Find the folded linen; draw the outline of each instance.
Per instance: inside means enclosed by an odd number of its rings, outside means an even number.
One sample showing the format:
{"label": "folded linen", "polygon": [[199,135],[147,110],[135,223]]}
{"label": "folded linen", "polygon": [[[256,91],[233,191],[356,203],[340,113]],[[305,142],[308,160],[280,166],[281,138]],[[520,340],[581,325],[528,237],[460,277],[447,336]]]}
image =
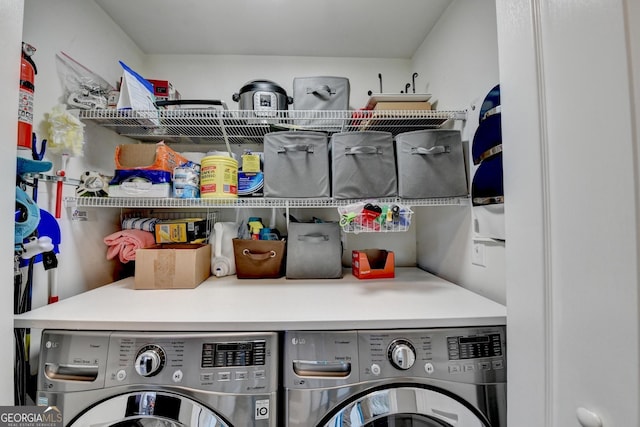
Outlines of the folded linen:
{"label": "folded linen", "polygon": [[119,258],[120,262],[125,263],[135,260],[135,253],[137,249],[148,247],[153,245],[155,242],[154,234],[150,232],[136,229],[129,230],[122,230],[111,234],[104,238],[104,243],[108,246],[107,251],[107,259]]}

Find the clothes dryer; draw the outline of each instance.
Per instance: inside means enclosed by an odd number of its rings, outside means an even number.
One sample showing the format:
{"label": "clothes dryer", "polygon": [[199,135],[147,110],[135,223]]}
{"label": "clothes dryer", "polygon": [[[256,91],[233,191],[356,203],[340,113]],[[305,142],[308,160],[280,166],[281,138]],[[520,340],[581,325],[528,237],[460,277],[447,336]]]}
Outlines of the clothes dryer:
{"label": "clothes dryer", "polygon": [[506,358],[505,327],[484,327],[406,330],[300,331],[286,332],[284,336],[284,399],[286,426],[294,427],[506,427]]}
{"label": "clothes dryer", "polygon": [[276,417],[278,382],[278,341],[276,333],[166,333],[44,330],[42,339],[37,389],[37,405],[56,406],[62,413],[64,425],[76,427],[97,426],[133,426],[276,427]]}

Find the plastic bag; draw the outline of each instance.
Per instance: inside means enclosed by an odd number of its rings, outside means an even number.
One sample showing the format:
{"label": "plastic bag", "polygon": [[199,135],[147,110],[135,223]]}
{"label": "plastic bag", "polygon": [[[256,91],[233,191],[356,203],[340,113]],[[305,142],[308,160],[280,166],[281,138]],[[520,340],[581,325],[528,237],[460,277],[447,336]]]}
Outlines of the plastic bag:
{"label": "plastic bag", "polygon": [[56,66],[64,92],[64,98],[65,102],[70,108],[89,109],[106,109],[109,93],[115,91],[115,88],[104,79],[87,68],[75,60],[65,53],[61,51],[56,56]]}

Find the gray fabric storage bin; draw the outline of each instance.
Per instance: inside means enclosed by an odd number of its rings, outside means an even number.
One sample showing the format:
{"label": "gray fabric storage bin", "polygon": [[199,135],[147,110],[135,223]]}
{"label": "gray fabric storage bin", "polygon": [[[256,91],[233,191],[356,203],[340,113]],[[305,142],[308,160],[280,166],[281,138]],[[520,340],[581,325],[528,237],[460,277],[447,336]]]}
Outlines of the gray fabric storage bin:
{"label": "gray fabric storage bin", "polygon": [[398,174],[398,196],[405,198],[425,198],[461,196],[468,194],[468,188],[464,155],[460,132],[456,130],[439,130],[423,130],[397,134],[396,139],[396,150]]}
{"label": "gray fabric storage bin", "polygon": [[294,110],[349,110],[350,85],[348,78],[343,77],[321,76],[315,77],[295,77],[293,83],[293,104]]}
{"label": "gray fabric storage bin", "polygon": [[288,229],[287,246],[286,277],[290,279],[330,279],[342,277],[342,246],[340,236],[340,227],[337,222],[315,223],[302,223],[290,222]]}
{"label": "gray fabric storage bin", "polygon": [[286,131],[269,133],[264,136],[264,197],[288,197],[295,198],[302,197],[319,198],[330,197],[330,179],[328,138],[325,133],[308,131]]}
{"label": "gray fabric storage bin", "polygon": [[355,132],[335,133],[331,138],[332,182],[332,196],[337,199],[348,199],[386,197],[397,197],[396,165],[392,133],[387,132],[373,131],[363,131]]}

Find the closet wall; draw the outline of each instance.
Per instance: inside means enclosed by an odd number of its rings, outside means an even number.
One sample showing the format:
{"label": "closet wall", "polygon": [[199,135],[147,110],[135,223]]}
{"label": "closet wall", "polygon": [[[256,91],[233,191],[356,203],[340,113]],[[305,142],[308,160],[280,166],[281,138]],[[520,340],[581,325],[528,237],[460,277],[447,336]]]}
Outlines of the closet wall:
{"label": "closet wall", "polygon": [[[379,91],[378,73],[382,73],[384,92],[399,92],[417,71],[417,90],[432,93],[439,109],[464,109],[475,99],[481,97],[498,82],[495,7],[493,1],[458,0],[453,2],[412,59],[281,57],[218,55],[144,55],[96,4],[80,0],[25,0],[24,39],[38,49],[34,58],[37,65],[35,116],[40,139],[44,137],[44,121],[51,108],[60,102],[62,91],[55,65],[55,52],[63,51],[114,84],[122,75],[117,60],[122,60],[146,77],[171,80],[184,98],[224,99],[232,110],[238,106],[230,98],[247,81],[259,78],[274,80],[290,92],[294,76],[333,75],[349,77],[351,84],[351,106],[356,109],[366,103],[368,90]],[[389,240],[390,249],[402,252],[401,265],[419,265],[500,302],[504,302],[504,275],[503,246],[491,247],[487,250],[487,267],[472,266],[470,262],[472,232],[469,207],[418,208],[412,233],[397,233]],[[64,298],[114,280],[122,268],[117,263],[107,262],[102,238],[116,229],[120,212],[116,209],[89,209],[87,222],[71,221],[70,210],[65,210],[60,223],[63,231],[59,269],[60,295]],[[68,166],[68,176],[77,178],[84,170],[113,171],[113,150],[118,143],[129,140],[89,123],[84,130],[86,143],[83,157],[72,157]],[[43,208],[53,209],[54,185],[42,185],[39,202]],[[367,246],[380,244],[379,236],[349,236],[349,244]],[[55,169],[59,167],[60,157],[49,153]],[[45,303],[44,295],[36,295],[34,307]],[[73,195],[74,186],[64,186],[65,195]]]}
{"label": "closet wall", "polygon": [[[441,17],[413,58],[413,69],[420,73],[422,81],[426,82],[426,91],[435,95],[438,100],[437,108],[442,110],[464,108],[469,109],[472,103],[480,104],[487,92],[499,82],[496,9],[494,0],[471,1],[459,0],[453,2]],[[418,265],[425,269],[487,297],[504,304],[506,300],[505,263],[505,248],[503,242],[482,241],[485,258],[485,266],[474,265],[471,261],[472,247],[474,236],[471,208],[463,208],[452,206],[420,209],[416,218],[416,228]],[[470,118],[478,117],[469,110],[470,121],[463,130],[463,138],[471,143],[475,127]]]}

